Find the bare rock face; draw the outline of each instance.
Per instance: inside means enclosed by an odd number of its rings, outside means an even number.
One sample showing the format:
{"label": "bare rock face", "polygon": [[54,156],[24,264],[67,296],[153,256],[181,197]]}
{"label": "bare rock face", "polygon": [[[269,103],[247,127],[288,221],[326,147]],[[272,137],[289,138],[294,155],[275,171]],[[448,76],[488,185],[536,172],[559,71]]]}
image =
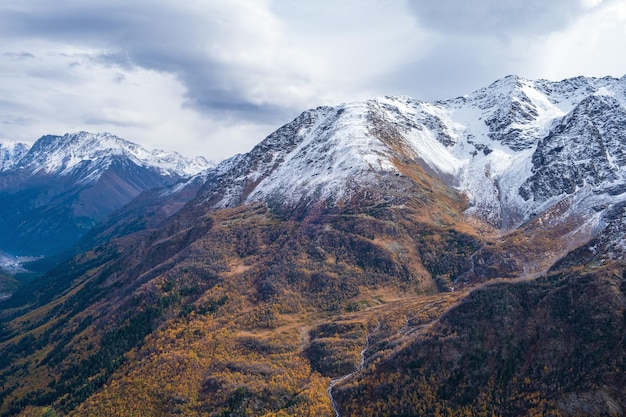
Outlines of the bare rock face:
{"label": "bare rock face", "polygon": [[526,200],[544,201],[555,196],[574,193],[577,189],[587,186],[598,188],[624,180],[623,171],[625,159],[624,148],[626,141],[626,110],[615,97],[592,95],[584,100],[569,114],[544,138],[540,141],[532,157],[533,173],[520,188],[520,195]]}

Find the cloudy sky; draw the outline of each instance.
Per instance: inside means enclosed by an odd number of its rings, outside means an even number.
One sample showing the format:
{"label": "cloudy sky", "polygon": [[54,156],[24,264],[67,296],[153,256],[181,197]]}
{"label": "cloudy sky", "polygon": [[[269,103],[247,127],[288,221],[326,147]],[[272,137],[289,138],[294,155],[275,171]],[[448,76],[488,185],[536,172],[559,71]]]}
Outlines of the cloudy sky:
{"label": "cloudy sky", "polygon": [[79,131],[110,132],[150,148],[176,150],[188,156],[201,155],[217,160],[249,150],[265,136],[306,109],[398,93],[425,100],[450,98],[469,93],[508,74],[557,80],[577,75],[622,77],[626,72],[626,0],[238,0],[1,0],[0,5],[0,139],[32,142],[42,135]]}

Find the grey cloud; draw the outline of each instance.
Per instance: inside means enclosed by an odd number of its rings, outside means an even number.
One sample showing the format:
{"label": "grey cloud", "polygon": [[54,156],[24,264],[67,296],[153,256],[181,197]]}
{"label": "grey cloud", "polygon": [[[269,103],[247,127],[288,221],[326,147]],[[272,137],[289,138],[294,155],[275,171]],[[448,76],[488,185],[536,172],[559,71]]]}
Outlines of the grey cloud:
{"label": "grey cloud", "polygon": [[418,99],[428,101],[449,99],[470,93],[474,90],[485,86],[497,79],[509,74],[519,72],[520,68],[513,63],[507,61],[496,53],[492,55],[483,53],[486,49],[494,53],[498,46],[491,43],[464,40],[459,42],[443,41],[438,48],[433,49],[417,62],[397,69],[397,71],[375,81],[385,87],[390,94],[409,94]]}
{"label": "grey cloud", "polygon": [[258,104],[247,100],[245,92],[233,73],[232,68],[210,59],[192,51],[181,51],[169,53],[160,49],[146,48],[138,48],[129,52],[127,56],[118,55],[115,62],[122,67],[136,65],[143,67],[176,74],[179,79],[187,88],[185,106],[219,117],[242,118],[254,122],[273,123],[284,122],[291,114],[291,110],[270,103]]}
{"label": "grey cloud", "polygon": [[84,115],[81,121],[87,125],[102,126],[128,127],[134,127],[145,128],[149,127],[149,124],[140,122],[134,122],[121,120],[117,118],[109,118],[96,115]]}
{"label": "grey cloud", "polygon": [[441,0],[434,1],[424,0],[410,1],[406,3],[418,20],[420,24],[437,31],[462,35],[483,35],[508,37],[523,33],[530,34],[542,34],[557,30],[567,25],[585,9],[578,2],[570,0],[477,0],[473,1]]}
{"label": "grey cloud", "polygon": [[4,125],[29,126],[37,122],[36,121],[36,120],[31,118],[23,117],[5,117],[2,121],[3,126]]}
{"label": "grey cloud", "polygon": [[2,57],[8,59],[21,61],[35,58],[35,55],[29,52],[23,51],[21,52],[5,52],[1,54]]}
{"label": "grey cloud", "polygon": [[133,68],[133,64],[130,58],[127,53],[123,53],[119,51],[114,52],[108,52],[100,53],[96,55],[89,57],[90,60],[97,63],[108,66],[114,66],[122,68],[126,70],[130,70]]}
{"label": "grey cloud", "polygon": [[113,34],[123,29],[126,25],[124,19],[118,19],[114,16],[100,15],[87,10],[83,12],[79,10],[64,9],[61,4],[57,4],[55,8],[43,7],[35,7],[28,11],[0,10],[0,32],[5,36],[17,36],[35,38],[41,37],[58,40],[69,41],[73,43],[88,42],[92,43],[101,41],[103,34]]}
{"label": "grey cloud", "polygon": [[228,114],[233,117],[244,117],[254,120],[271,118],[277,119],[288,110],[275,105],[254,103],[247,95],[246,86],[239,81],[236,74],[228,64],[212,57],[207,51],[211,46],[220,45],[224,40],[214,26],[225,25],[220,15],[198,17],[182,3],[153,2],[145,0],[127,1],[104,1],[56,3],[41,0],[29,2],[25,7],[13,9],[9,6],[0,6],[0,34],[9,37],[24,37],[60,41],[70,44],[98,48],[105,51],[91,59],[106,65],[114,65],[127,70],[137,67],[175,74],[186,88],[187,106],[203,112]]}
{"label": "grey cloud", "polygon": [[292,118],[305,109],[290,109],[270,104],[256,104],[241,100],[227,92],[219,91],[209,91],[204,94],[196,94],[185,104],[194,108],[202,108],[210,111],[212,115],[220,117],[245,119],[250,122],[265,124],[274,124],[283,123]]}
{"label": "grey cloud", "polygon": [[118,84],[122,82],[126,79],[126,77],[125,75],[121,73],[117,73],[113,78],[113,81]]}
{"label": "grey cloud", "polygon": [[553,32],[565,29],[588,11],[580,1],[566,0],[477,0],[473,1],[443,0],[431,1],[421,0],[406,2],[409,11],[416,17],[418,25],[440,35],[435,47],[411,65],[400,69],[393,76],[379,82],[395,91],[401,88],[408,89],[412,95],[424,100],[445,99],[469,93],[502,77],[511,74],[527,77],[529,72],[534,75],[537,64],[536,54],[539,42]]}

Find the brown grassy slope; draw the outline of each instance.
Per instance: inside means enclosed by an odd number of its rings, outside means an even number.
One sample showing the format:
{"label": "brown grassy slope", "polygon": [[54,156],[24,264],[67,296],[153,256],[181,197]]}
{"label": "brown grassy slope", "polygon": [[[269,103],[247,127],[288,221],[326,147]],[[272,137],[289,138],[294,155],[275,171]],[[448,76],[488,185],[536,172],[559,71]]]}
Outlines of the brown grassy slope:
{"label": "brown grassy slope", "polygon": [[361,298],[361,302],[368,302],[374,305],[356,313],[332,315],[277,314],[278,323],[271,329],[250,324],[246,317],[263,311],[259,306],[233,312],[227,305],[214,314],[192,315],[169,322],[147,340],[143,348],[130,354],[128,364],[121,369],[102,390],[82,404],[72,415],[83,416],[152,416],[156,415],[217,416],[334,416],[327,391],[331,378],[353,371],[360,362],[359,352],[364,348],[367,331],[375,333],[369,355],[379,354],[394,344],[398,344],[417,324],[408,321],[416,320],[415,311],[429,311],[433,317],[423,317],[423,325],[438,316],[463,294],[457,293],[428,296],[404,296],[399,299],[387,299],[387,294],[376,294],[374,299]]}

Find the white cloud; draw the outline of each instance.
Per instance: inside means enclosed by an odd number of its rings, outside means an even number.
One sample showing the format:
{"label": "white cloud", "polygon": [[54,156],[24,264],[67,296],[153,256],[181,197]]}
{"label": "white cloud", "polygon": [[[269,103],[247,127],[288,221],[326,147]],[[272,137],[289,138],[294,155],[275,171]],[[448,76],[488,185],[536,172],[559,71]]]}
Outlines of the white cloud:
{"label": "white cloud", "polygon": [[96,58],[100,51],[39,42],[20,45],[32,51],[41,51],[34,54],[11,53],[6,55],[24,61],[18,66],[9,59],[0,60],[0,73],[4,74],[0,88],[0,138],[30,142],[45,134],[59,134],[81,130],[94,131],[108,131],[151,148],[174,149],[189,156],[202,154],[218,160],[235,153],[248,151],[264,135],[272,131],[268,125],[242,122],[238,123],[202,114],[181,104],[185,101],[186,89],[173,74],[135,67],[127,69],[109,65],[102,65]]}
{"label": "white cloud", "polygon": [[410,10],[414,13],[419,24],[438,35],[436,44],[425,58],[410,66],[399,69],[399,75],[416,74],[418,80],[401,82],[389,86],[398,91],[398,85],[408,87],[423,99],[441,99],[468,93],[505,75],[514,74],[529,78],[561,79],[566,77],[582,75],[595,76],[612,75],[619,76],[624,69],[622,54],[615,52],[624,48],[624,23],[619,12],[626,4],[625,0],[581,0],[574,2],[567,0],[556,0],[552,1],[532,0],[521,2],[493,0],[480,0],[469,2],[454,0],[441,0],[436,2],[408,2]]}
{"label": "white cloud", "polygon": [[585,8],[587,9],[591,9],[596,7],[600,5],[601,4],[603,0],[580,0],[581,5]]}
{"label": "white cloud", "polygon": [[583,6],[571,0],[528,0],[522,1],[500,0],[478,0],[470,1],[448,0],[439,0],[435,1],[413,1],[408,3],[421,24],[435,30],[443,32],[461,34],[465,36],[514,37],[523,34],[536,34],[547,33],[565,26],[581,13]]}
{"label": "white cloud", "polygon": [[620,77],[626,74],[626,56],[622,52],[626,46],[626,1],[616,1],[606,2],[589,13],[583,16],[573,25],[561,31],[553,33],[543,41],[539,49],[536,74],[550,79],[560,79],[580,75],[595,76],[599,77],[609,75]]}
{"label": "white cloud", "polygon": [[248,150],[277,127],[307,108],[389,94],[409,94],[425,100],[465,94],[512,72],[529,78],[559,78],[576,75],[617,75],[625,68],[623,54],[625,0],[530,0],[523,2],[492,0],[463,1],[457,0],[420,1],[346,0],[342,1],[194,0],[183,2],[172,0],[105,0],[55,2],[44,0],[4,0],[0,7],[0,138],[31,141],[44,134],[79,130],[108,131],[149,147],[175,149],[189,155],[200,154],[217,159]]}
{"label": "white cloud", "polygon": [[433,47],[433,36],[415,24],[415,20],[400,3],[365,0],[361,1],[347,0],[340,2],[325,0],[319,0],[314,2],[282,2],[276,8],[285,21],[289,38],[294,46],[299,49],[316,68],[313,81],[318,97],[331,102],[355,100],[385,93],[377,82],[381,76],[392,73],[398,66],[407,65],[423,57]]}
{"label": "white cloud", "polygon": [[376,77],[418,57],[420,33],[400,3],[383,3],[372,0],[363,1],[301,3],[238,0],[226,2],[211,0],[149,2],[145,0],[77,2],[54,4],[41,0],[25,3],[14,0],[0,5],[0,32],[7,41],[0,50],[12,58],[1,64],[0,89],[4,98],[4,124],[0,126],[0,136],[30,141],[45,133],[58,133],[78,129],[95,130],[105,129],[151,146],[166,147],[168,138],[177,137],[171,146],[183,151],[186,146],[215,159],[247,150],[267,133],[308,107],[364,98],[381,92],[374,83]]}

